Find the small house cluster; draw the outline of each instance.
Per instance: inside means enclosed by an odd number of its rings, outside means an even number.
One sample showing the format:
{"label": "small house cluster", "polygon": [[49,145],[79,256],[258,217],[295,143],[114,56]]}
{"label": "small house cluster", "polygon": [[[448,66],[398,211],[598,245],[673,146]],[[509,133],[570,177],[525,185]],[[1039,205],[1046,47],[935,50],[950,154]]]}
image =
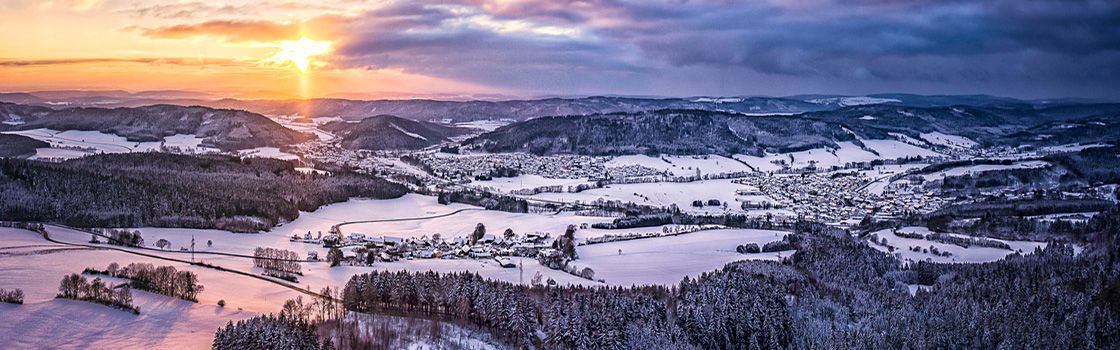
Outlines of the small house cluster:
{"label": "small house cluster", "polygon": [[[317,240],[309,232],[302,237],[293,237],[291,241],[322,245],[328,247],[336,247],[342,250],[342,262],[353,265],[367,265],[376,262],[386,262],[417,259],[494,259],[504,267],[513,267],[509,256],[537,257],[541,250],[551,247],[551,235],[546,232],[533,232],[522,236],[502,237],[492,234],[485,234],[476,239],[461,236],[443,240],[438,234],[416,238],[405,238],[387,235],[376,235],[357,232],[342,235],[337,232],[332,232],[325,235],[320,233]],[[321,257],[317,255],[308,257],[309,261],[316,261]]]}

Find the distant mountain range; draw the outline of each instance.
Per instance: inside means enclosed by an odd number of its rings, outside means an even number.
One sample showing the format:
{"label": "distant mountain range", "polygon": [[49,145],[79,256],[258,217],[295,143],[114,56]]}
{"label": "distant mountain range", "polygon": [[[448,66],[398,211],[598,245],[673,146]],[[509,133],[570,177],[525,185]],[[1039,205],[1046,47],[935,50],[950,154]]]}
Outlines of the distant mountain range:
{"label": "distant mountain range", "polygon": [[736,96],[726,97],[699,96],[683,98],[651,98],[602,96],[494,101],[446,101],[422,99],[390,100],[313,99],[309,100],[260,100],[214,99],[208,95],[190,92],[172,91],[153,91],[134,93],[118,91],[50,91],[22,93],[0,93],[0,102],[36,105],[54,108],[86,106],[91,107],[134,107],[156,104],[195,105],[217,108],[239,109],[267,115],[299,115],[312,118],[323,117],[336,117],[348,120],[357,120],[376,115],[391,115],[416,120],[461,122],[465,121],[495,119],[523,120],[548,116],[583,115],[647,111],[667,109],[685,109],[715,111],[752,115],[771,114],[792,114],[833,110],[860,105],[884,104],[911,107],[931,107],[964,106],[1012,109],[1029,109],[1106,104],[1110,101],[1077,99],[1025,100],[984,95],[945,95],[877,94],[862,96],[824,95],[802,95],[783,97]]}
{"label": "distant mountain range", "polygon": [[355,122],[342,121],[325,124],[319,128],[337,135],[342,139],[341,144],[344,148],[351,149],[385,150],[394,149],[420,149],[439,144],[446,141],[451,137],[467,134],[472,131],[468,129],[442,125],[428,122],[411,120],[389,115],[378,115]]}
{"label": "distant mountain range", "polygon": [[1040,108],[1023,108],[955,106],[951,107],[906,107],[896,104],[863,104],[826,111],[812,112],[791,116],[747,116],[737,113],[691,110],[667,110],[540,118],[505,126],[465,141],[468,145],[492,152],[528,152],[538,154],[572,153],[593,155],[646,154],[744,154],[783,153],[823,147],[836,148],[838,142],[849,141],[861,146],[860,140],[905,138],[909,142],[930,148],[940,147],[924,139],[929,134],[959,135],[987,145],[1049,145],[1120,141],[1120,127],[1116,115],[1120,110],[1120,105],[1110,104],[1090,108],[1061,106]]}
{"label": "distant mountain range", "polygon": [[[922,143],[921,134],[934,132],[962,136],[990,145],[1052,144],[1086,142],[1111,142],[1120,138],[1113,121],[1120,112],[1120,103],[1082,99],[1027,100],[981,95],[946,95],[878,94],[862,96],[806,95],[783,97],[719,97],[699,96],[683,98],[595,97],[497,101],[377,100],[369,101],[337,99],[289,100],[260,100],[210,99],[204,95],[172,91],[130,93],[118,91],[53,91],[0,94],[0,101],[14,101],[22,104],[0,103],[0,130],[47,128],[59,130],[96,130],[120,135],[134,141],[153,141],[175,133],[205,136],[207,146],[230,149],[288,145],[306,140],[309,136],[285,128],[263,115],[342,119],[319,127],[340,136],[343,147],[351,149],[418,149],[428,147],[468,132],[447,124],[478,120],[505,120],[517,122],[469,140],[466,144],[495,152],[522,151],[546,154],[557,153],[605,154],[663,153],[675,154],[784,152],[835,146],[837,142],[896,138],[903,135]],[[72,107],[92,105],[121,107]],[[150,103],[171,103],[190,107]]]}
{"label": "distant mountain range", "polygon": [[308,140],[311,136],[284,127],[263,115],[239,110],[221,109],[194,106],[156,105],[131,108],[96,108],[84,107],[55,109],[37,106],[0,103],[0,130],[25,130],[43,128],[62,131],[71,130],[98,131],[122,136],[132,142],[161,141],[164,137],[179,134],[191,134],[204,139],[202,146],[230,150],[270,146],[278,147]]}

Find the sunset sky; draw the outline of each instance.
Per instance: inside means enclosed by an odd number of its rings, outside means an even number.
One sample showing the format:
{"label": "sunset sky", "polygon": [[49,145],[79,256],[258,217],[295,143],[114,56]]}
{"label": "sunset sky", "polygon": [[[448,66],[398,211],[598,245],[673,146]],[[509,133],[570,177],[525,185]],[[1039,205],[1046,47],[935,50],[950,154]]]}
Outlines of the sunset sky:
{"label": "sunset sky", "polygon": [[975,1],[803,0],[781,1],[553,1],[543,0],[377,1],[228,1],[118,0],[0,1],[0,91],[23,91],[60,89],[187,90],[211,93],[220,97],[260,98],[319,97],[378,98],[426,97],[445,98],[497,98],[599,94],[674,96],[709,95],[783,95],[813,93],[857,94],[887,92],[963,94],[980,93],[1018,97],[1120,97],[1120,1]]}

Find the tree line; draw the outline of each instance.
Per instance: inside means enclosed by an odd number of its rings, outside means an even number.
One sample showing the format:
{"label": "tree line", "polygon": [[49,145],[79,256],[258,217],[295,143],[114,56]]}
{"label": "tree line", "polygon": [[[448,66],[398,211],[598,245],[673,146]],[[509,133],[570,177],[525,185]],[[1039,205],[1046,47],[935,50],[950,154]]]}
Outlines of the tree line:
{"label": "tree line", "polygon": [[0,288],[0,302],[6,303],[17,304],[23,304],[24,294],[22,290],[17,288],[10,290]]}
{"label": "tree line", "polygon": [[75,273],[65,276],[60,284],[58,298],[72,299],[97,303],[129,311],[135,314],[140,314],[139,307],[132,305],[133,300],[130,289],[128,285],[112,286],[107,284],[99,278],[94,278],[91,282],[83,276]]}
{"label": "tree line", "polygon": [[234,323],[230,321],[226,326],[218,329],[212,344],[212,350],[269,349],[278,349],[321,350],[333,349],[332,343],[328,341],[321,343],[314,325],[303,319],[282,314],[278,316],[270,314],[262,316],[257,316]]}
{"label": "tree line", "polygon": [[253,261],[255,267],[264,269],[266,274],[271,276],[288,280],[294,280],[296,275],[302,275],[299,255],[296,252],[282,249],[257,247],[254,251],[254,256]]}
{"label": "tree line", "polygon": [[197,295],[204,290],[204,286],[199,283],[197,275],[190,271],[180,271],[172,266],[161,266],[157,267],[149,263],[132,263],[122,268],[115,262],[108,265],[104,271],[91,268],[85,269],[83,273],[98,274],[127,279],[130,281],[129,285],[133,288],[182,299],[197,302]]}
{"label": "tree line", "polygon": [[282,221],[296,219],[301,211],[312,211],[323,205],[347,200],[352,197],[395,198],[407,193],[405,186],[376,177],[354,173],[338,173],[333,175],[305,174],[295,170],[291,162],[270,159],[229,157],[216,155],[196,156],[159,153],[130,153],[97,155],[57,163],[12,159],[0,159],[0,216],[9,220],[57,222],[77,227],[141,227],[146,226],[223,229],[238,232],[254,232],[267,229]]}
{"label": "tree line", "polygon": [[[648,287],[627,288],[611,287],[533,287],[484,279],[475,273],[446,273],[374,272],[352,277],[343,291],[343,305],[347,310],[370,313],[396,313],[454,320],[478,326],[514,347],[529,347],[549,349],[612,349],[692,347],[699,344],[728,348],[751,342],[784,346],[790,342],[784,297],[776,292],[764,290],[753,277],[745,274],[735,288],[748,289],[731,296],[726,289],[720,299],[713,295],[724,277],[717,275],[706,275],[695,281],[685,280],[680,288]],[[728,311],[727,317],[738,317],[742,314],[754,315],[750,323],[734,329],[724,328],[725,322],[706,325],[710,310]],[[712,333],[720,336],[707,339]]]}

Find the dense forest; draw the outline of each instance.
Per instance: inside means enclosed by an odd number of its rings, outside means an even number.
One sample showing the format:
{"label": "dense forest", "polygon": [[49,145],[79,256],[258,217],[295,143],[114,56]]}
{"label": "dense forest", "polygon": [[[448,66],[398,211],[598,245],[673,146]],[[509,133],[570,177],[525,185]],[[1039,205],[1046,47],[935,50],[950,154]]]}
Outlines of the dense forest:
{"label": "dense forest", "polygon": [[294,220],[300,211],[311,211],[323,205],[346,200],[351,197],[394,198],[406,194],[406,187],[373,176],[351,173],[342,173],[329,176],[297,172],[291,162],[270,159],[217,156],[193,156],[156,153],[132,153],[90,156],[58,163],[8,159],[0,160],[0,216],[6,220],[27,221],[48,221],[83,227],[136,227],[149,226],[223,229],[239,232],[266,230],[280,222]]}
{"label": "dense forest", "polygon": [[596,115],[540,118],[509,125],[471,139],[466,142],[491,152],[527,152],[535,154],[550,154],[563,153],[595,155],[654,154],[745,154],[762,155],[763,151],[788,152],[820,147],[836,147],[836,141],[854,141],[855,137],[841,128],[838,123],[785,116],[763,116],[747,118],[734,114],[692,110],[663,110],[650,112],[620,113]]}
{"label": "dense forest", "polygon": [[352,277],[343,292],[344,307],[350,311],[412,315],[463,322],[485,329],[511,346],[556,349],[698,348],[711,349],[950,349],[974,348],[997,349],[1045,348],[1050,349],[1105,349],[1120,344],[1120,235],[1120,209],[1114,208],[1091,219],[1085,228],[1093,243],[1077,256],[1069,245],[1055,243],[1025,255],[1015,254],[1001,261],[978,264],[901,263],[887,254],[872,249],[857,236],[819,224],[799,224],[790,242],[799,252],[780,262],[741,261],[670,287],[570,287],[524,286],[484,279],[471,273],[450,274],[394,272],[373,272]]}
{"label": "dense forest", "polygon": [[0,134],[0,158],[24,158],[32,156],[36,154],[36,149],[50,147],[49,143],[41,141],[25,136],[10,134]]}
{"label": "dense forest", "polygon": [[529,210],[529,204],[526,200],[513,196],[468,190],[466,191],[454,191],[438,192],[437,199],[438,203],[446,205],[452,203],[463,203],[481,207],[491,210],[496,210],[517,213],[527,213]]}
{"label": "dense forest", "polygon": [[324,343],[322,348],[314,327],[305,320],[283,314],[277,316],[271,315],[258,316],[236,322],[231,321],[224,327],[217,330],[211,349],[220,350],[265,349],[295,349],[306,350],[333,349],[328,343]]}

